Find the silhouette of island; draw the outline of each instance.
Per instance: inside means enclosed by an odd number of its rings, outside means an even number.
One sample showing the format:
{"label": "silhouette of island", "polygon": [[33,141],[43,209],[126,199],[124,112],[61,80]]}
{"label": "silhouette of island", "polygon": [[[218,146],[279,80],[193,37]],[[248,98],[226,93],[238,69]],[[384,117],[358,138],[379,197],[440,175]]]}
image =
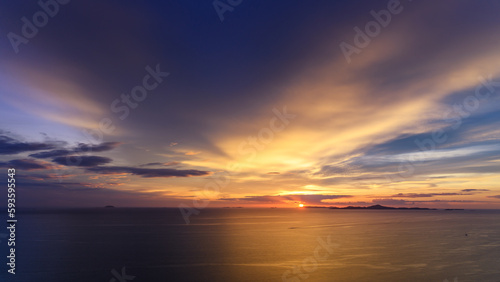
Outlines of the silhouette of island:
{"label": "silhouette of island", "polygon": [[405,207],[397,207],[399,208],[393,207],[389,207],[380,205],[376,204],[378,205],[367,206],[369,207],[360,206],[356,206],[338,207],[328,207],[331,209],[361,209],[380,210],[388,210],[386,209],[395,210],[438,210],[434,208],[425,208],[413,207],[409,208]]}

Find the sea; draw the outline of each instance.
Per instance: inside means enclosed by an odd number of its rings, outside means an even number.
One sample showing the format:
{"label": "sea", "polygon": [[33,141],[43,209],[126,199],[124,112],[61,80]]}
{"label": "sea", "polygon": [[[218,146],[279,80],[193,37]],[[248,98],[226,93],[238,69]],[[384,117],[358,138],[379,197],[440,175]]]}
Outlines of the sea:
{"label": "sea", "polygon": [[0,248],[1,254],[0,281],[66,282],[185,281],[432,281],[438,282],[500,281],[500,210],[353,210],[318,208],[273,209],[269,208],[204,208],[199,214],[190,216],[190,224],[186,222],[177,208],[118,208],[57,209],[35,209],[18,211],[16,227],[15,274],[8,273],[7,259],[8,253],[6,229],[0,231]]}

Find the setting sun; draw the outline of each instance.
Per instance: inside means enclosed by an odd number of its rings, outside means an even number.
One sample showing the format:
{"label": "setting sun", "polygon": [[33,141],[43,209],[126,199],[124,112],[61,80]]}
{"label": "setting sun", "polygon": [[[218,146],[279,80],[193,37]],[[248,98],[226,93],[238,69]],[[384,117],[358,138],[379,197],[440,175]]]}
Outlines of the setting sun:
{"label": "setting sun", "polygon": [[304,207],[304,204],[299,204],[300,209],[301,208]]}

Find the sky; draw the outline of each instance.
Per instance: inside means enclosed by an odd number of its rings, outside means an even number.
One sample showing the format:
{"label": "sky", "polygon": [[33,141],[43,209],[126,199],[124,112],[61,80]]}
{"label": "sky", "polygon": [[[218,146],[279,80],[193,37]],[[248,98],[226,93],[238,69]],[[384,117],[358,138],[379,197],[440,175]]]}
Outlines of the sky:
{"label": "sky", "polygon": [[[95,207],[107,205],[130,207],[186,207],[199,210],[208,207],[237,207],[364,206],[378,204],[400,207],[499,209],[500,201],[500,1],[296,1],[226,0],[146,1],[29,1],[0,3],[0,164],[6,180],[8,167],[16,170],[17,202],[20,207]],[[0,201],[7,202],[3,192]]]}

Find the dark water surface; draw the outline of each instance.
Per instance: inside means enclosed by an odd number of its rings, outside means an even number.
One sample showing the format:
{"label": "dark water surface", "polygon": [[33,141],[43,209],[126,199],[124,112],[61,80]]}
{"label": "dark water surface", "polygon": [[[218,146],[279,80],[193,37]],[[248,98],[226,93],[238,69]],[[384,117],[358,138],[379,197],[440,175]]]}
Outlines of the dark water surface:
{"label": "dark water surface", "polygon": [[7,274],[6,260],[7,250],[5,238],[1,238],[2,263],[0,281],[113,281],[120,282],[115,273],[130,275],[120,281],[395,281],[455,281],[500,281],[500,211],[417,211],[294,209],[203,209],[199,215],[191,216],[191,224],[186,225],[178,209],[116,208],[64,210],[33,210],[19,213],[17,226],[16,275]]}

